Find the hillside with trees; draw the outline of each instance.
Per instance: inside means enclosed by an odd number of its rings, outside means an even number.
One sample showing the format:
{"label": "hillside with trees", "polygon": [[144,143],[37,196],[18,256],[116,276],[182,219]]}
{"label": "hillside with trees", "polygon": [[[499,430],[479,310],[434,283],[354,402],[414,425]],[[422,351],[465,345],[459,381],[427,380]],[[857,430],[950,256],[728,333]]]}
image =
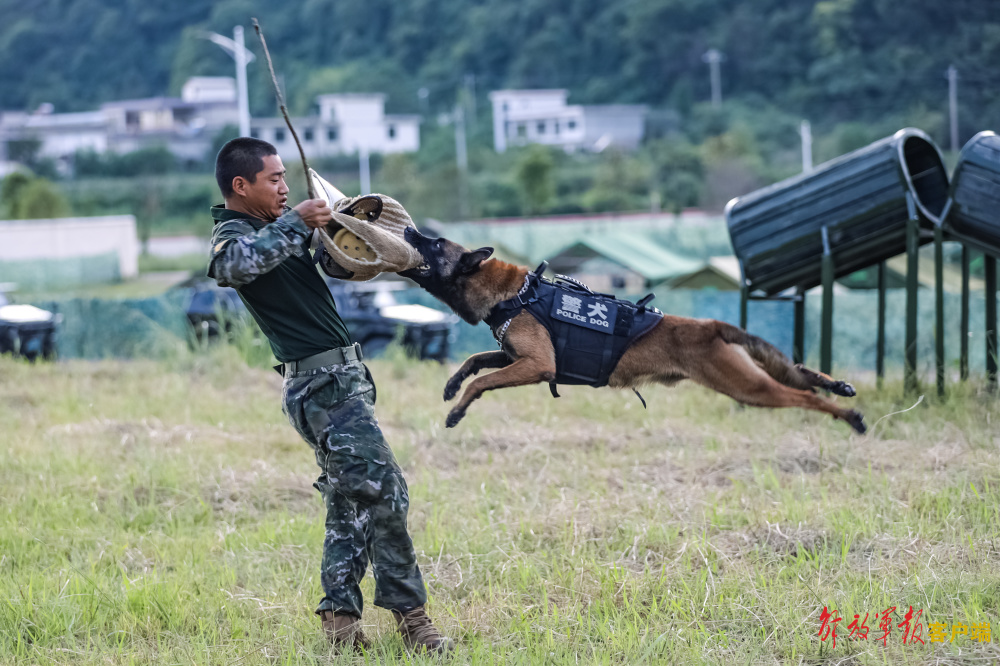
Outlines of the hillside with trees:
{"label": "hillside with trees", "polygon": [[[423,147],[418,155],[388,157],[376,165],[375,184],[409,194],[422,214],[448,219],[460,216],[646,208],[657,201],[665,207],[719,206],[731,195],[798,171],[799,121],[812,122],[817,161],[845,152],[906,125],[920,126],[947,148],[947,66],[959,68],[960,139],[994,125],[1000,114],[1000,13],[995,0],[957,0],[953,2],[858,0],[636,0],[614,3],[592,0],[458,1],[452,0],[303,0],[285,3],[193,0],[180,4],[145,0],[40,0],[27,4],[0,0],[0,108],[27,111],[49,101],[59,111],[90,110],[104,101],[176,93],[190,75],[230,75],[231,59],[201,36],[206,29],[227,34],[255,14],[263,24],[293,113],[308,113],[316,93],[378,90],[388,93],[388,111],[424,114]],[[512,86],[569,88],[571,103],[640,103],[650,105],[647,143],[638,154],[569,157],[531,149],[500,157],[492,153],[487,92]],[[438,125],[437,117],[458,102],[475,111],[470,138],[470,210],[460,211],[455,201],[454,143],[450,128]],[[250,67],[251,113],[274,116],[275,106],[264,66]],[[708,68],[702,56],[710,47],[722,51],[722,108],[711,107]],[[352,161],[346,158],[326,167],[354,179]],[[259,49],[250,30],[247,45]]]}

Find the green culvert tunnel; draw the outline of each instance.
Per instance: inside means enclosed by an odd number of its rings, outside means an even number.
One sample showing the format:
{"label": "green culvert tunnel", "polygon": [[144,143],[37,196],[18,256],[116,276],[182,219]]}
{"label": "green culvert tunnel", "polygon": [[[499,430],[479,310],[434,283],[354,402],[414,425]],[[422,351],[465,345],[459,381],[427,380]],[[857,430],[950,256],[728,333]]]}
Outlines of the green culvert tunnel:
{"label": "green culvert tunnel", "polygon": [[949,181],[940,152],[929,136],[919,129],[907,128],[863,148],[817,166],[811,171],[729,201],[725,212],[732,243],[748,290],[773,295],[794,287],[804,291],[822,283],[823,232],[826,228],[828,249],[833,258],[835,279],[906,252],[906,225],[911,213],[907,199],[912,199],[924,227],[931,228],[939,223],[947,202]]}

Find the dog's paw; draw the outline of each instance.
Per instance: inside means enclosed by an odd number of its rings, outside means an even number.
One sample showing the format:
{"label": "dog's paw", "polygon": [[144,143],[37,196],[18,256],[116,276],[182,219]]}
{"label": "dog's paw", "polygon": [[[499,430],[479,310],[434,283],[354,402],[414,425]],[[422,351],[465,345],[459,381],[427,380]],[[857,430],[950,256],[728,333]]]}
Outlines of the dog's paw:
{"label": "dog's paw", "polygon": [[847,397],[856,397],[856,391],[850,383],[842,381],[833,381],[830,385],[828,390],[837,395]]}
{"label": "dog's paw", "polygon": [[448,415],[446,419],[446,428],[453,428],[461,421],[466,412],[457,410],[452,410]]}
{"label": "dog's paw", "polygon": [[847,415],[846,420],[851,427],[859,434],[864,434],[867,429],[863,416],[859,411],[851,410]]}
{"label": "dog's paw", "polygon": [[456,396],[462,385],[462,379],[456,375],[449,379],[444,389],[443,395],[444,401],[450,401]]}

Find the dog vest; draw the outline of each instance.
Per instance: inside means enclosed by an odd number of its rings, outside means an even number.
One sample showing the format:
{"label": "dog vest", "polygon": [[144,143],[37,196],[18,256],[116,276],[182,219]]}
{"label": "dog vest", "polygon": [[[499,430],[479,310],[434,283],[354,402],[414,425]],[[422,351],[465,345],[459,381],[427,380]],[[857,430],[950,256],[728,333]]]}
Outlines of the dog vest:
{"label": "dog vest", "polygon": [[586,285],[566,276],[557,275],[554,282],[541,277],[548,263],[544,262],[526,275],[525,284],[515,297],[498,303],[484,320],[501,346],[511,320],[523,311],[527,311],[547,329],[555,351],[556,379],[550,385],[553,395],[558,397],[555,386],[559,384],[582,384],[598,387],[605,386],[613,370],[628,347],[658,323],[663,315],[658,309],[645,307],[654,298],[651,293],[636,303],[618,299],[611,295],[592,292]]}

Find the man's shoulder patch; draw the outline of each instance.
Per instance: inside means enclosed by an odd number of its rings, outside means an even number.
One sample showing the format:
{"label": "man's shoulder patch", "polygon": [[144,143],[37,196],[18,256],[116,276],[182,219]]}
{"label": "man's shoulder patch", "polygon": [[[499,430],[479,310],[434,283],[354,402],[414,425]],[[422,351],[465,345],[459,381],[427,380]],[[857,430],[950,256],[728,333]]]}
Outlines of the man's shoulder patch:
{"label": "man's shoulder patch", "polygon": [[222,221],[214,226],[212,237],[212,242],[216,247],[218,242],[227,240],[251,233],[256,230],[249,221],[238,219]]}

